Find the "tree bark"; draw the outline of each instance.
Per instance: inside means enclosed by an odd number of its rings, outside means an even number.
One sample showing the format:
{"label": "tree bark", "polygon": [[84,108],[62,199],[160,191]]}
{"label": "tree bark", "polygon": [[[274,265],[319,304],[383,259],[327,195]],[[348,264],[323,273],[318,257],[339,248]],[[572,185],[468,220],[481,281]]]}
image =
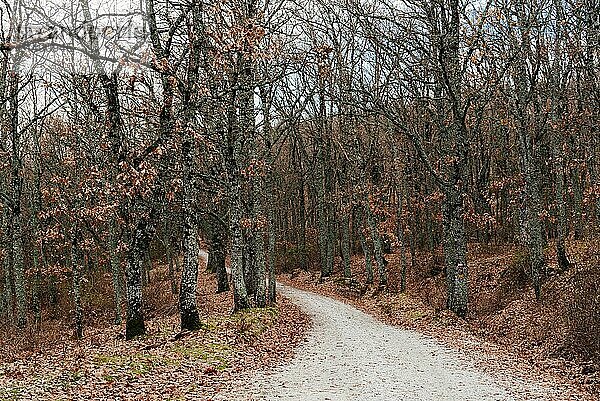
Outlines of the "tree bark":
{"label": "tree bark", "polygon": [[183,248],[184,257],[179,296],[179,305],[181,324],[181,330],[196,330],[201,327],[199,315],[196,304],[196,298],[198,274],[198,246],[196,228],[189,214],[186,218],[184,229]]}
{"label": "tree bark", "polygon": [[13,265],[12,260],[12,246],[9,245],[12,241],[12,225],[10,221],[10,216],[11,212],[4,213],[5,227],[4,238],[3,245],[4,243],[3,264],[4,277],[3,300],[2,298],[3,305],[3,309],[2,311],[8,322],[12,322],[14,317],[14,290],[13,281],[14,275],[12,269]]}
{"label": "tree bark", "polygon": [[342,220],[342,229],[341,250],[344,268],[344,277],[348,279],[352,277],[352,273],[350,263],[351,259],[350,250],[350,221],[348,213],[344,213],[344,216]]}
{"label": "tree bark", "polygon": [[441,48],[438,49],[441,61],[441,74],[437,75],[438,85],[444,88],[451,111],[451,121],[449,125],[442,123],[442,167],[444,182],[439,183],[444,196],[442,203],[442,210],[444,233],[443,239],[447,285],[447,307],[459,316],[463,317],[467,315],[468,293],[468,268],[466,256],[467,252],[463,202],[464,186],[467,181],[466,170],[468,163],[466,137],[466,128],[464,124],[464,107],[462,97],[462,70],[459,51],[460,45],[460,7],[459,0],[449,0],[449,6],[448,25],[444,29]]}
{"label": "tree bark", "polygon": [[566,252],[565,245],[567,234],[566,203],[565,198],[563,160],[562,151],[562,145],[558,139],[555,138],[556,142],[553,148],[553,153],[555,176],[554,174],[555,184],[556,210],[557,228],[556,246],[558,263],[561,270],[563,271],[568,269],[570,265]]}
{"label": "tree bark", "polygon": [[566,90],[563,84],[565,73],[562,66],[563,50],[566,44],[563,30],[564,16],[564,11],[560,0],[554,0],[553,2],[556,15],[556,21],[554,25],[554,29],[556,34],[554,45],[554,60],[552,61],[551,74],[549,78],[549,83],[551,86],[549,93],[553,95],[552,100],[551,125],[550,129],[554,177],[554,184],[556,203],[556,211],[555,211],[557,235],[556,236],[556,245],[557,257],[560,270],[564,271],[568,269],[570,265],[566,252],[565,245],[566,238],[568,234],[564,182],[564,160],[565,146],[561,126],[561,121],[566,105],[564,97]]}
{"label": "tree bark", "polygon": [[444,253],[446,269],[447,293],[447,308],[460,316],[465,316],[467,312],[468,288],[468,272],[466,260],[466,240],[463,215],[464,213],[461,193],[457,191],[446,190],[446,198],[443,203],[442,208],[444,231]]}
{"label": "tree bark", "polygon": [[387,271],[386,267],[387,263],[384,256],[381,237],[378,230],[376,218],[369,204],[367,198],[365,209],[366,216],[374,249],[374,256],[378,272],[379,283],[379,287],[383,288],[387,286]]}
{"label": "tree bark", "polygon": [[231,261],[230,263],[234,296],[234,311],[246,309],[250,306],[244,278],[243,263],[243,253],[244,243],[242,229],[241,225],[242,213],[241,190],[234,161],[230,160],[230,166],[229,170],[230,178],[229,196],[230,200],[230,216],[229,220],[231,240]]}
{"label": "tree bark", "polygon": [[404,184],[402,183],[398,189],[398,202],[396,216],[396,227],[398,242],[398,246],[401,258],[400,288],[400,292],[405,292],[406,288],[407,263],[406,256],[406,251],[404,231],[403,227],[402,222],[404,195]]}
{"label": "tree bark", "polygon": [[165,253],[166,259],[168,266],[168,274],[170,283],[171,293],[172,296],[178,295],[179,291],[175,272],[175,260],[178,256],[174,252],[173,247],[171,241],[170,234],[168,233],[167,224],[163,228],[163,241],[165,248]]}
{"label": "tree bark", "polygon": [[[268,275],[268,287],[267,291],[268,297],[268,302],[273,305],[276,301],[276,265],[275,267],[276,259],[275,248],[276,242],[275,219],[275,208],[271,201],[268,206],[268,214],[269,218],[268,225],[268,265],[269,270]],[[272,190],[267,192],[272,194]]]}
{"label": "tree bark", "polygon": [[143,310],[142,285],[142,274],[145,252],[148,244],[147,221],[141,217],[138,221],[134,230],[132,239],[127,254],[127,302],[126,339],[129,340],[146,333]]}
{"label": "tree bark", "polygon": [[209,264],[214,272],[217,276],[217,293],[229,291],[229,280],[226,268],[225,260],[226,248],[226,242],[224,237],[225,235],[220,228],[213,226],[211,229],[211,236],[209,254]]}
{"label": "tree bark", "polygon": [[196,304],[196,298],[198,275],[198,246],[197,231],[193,204],[195,197],[194,185],[192,176],[195,153],[195,139],[186,126],[182,148],[183,180],[183,205],[182,209],[184,222],[183,233],[183,270],[181,278],[179,297],[179,305],[182,330],[196,330],[200,328],[200,322],[199,315]]}
{"label": "tree bark", "polygon": [[73,300],[74,310],[74,319],[75,335],[77,340],[81,340],[83,337],[83,313],[81,301],[81,268],[82,258],[80,258],[80,253],[78,239],[80,234],[75,234],[70,243],[70,252],[69,261],[71,265],[72,277]]}
{"label": "tree bark", "polygon": [[21,150],[21,134],[19,128],[19,109],[18,98],[20,82],[19,76],[16,72],[12,72],[9,78],[9,109],[11,140],[11,179],[12,191],[11,208],[12,212],[10,221],[11,225],[12,241],[12,261],[13,267],[16,302],[16,323],[19,328],[25,327],[27,323],[26,310],[26,298],[23,250],[22,211],[22,190],[23,186]]}
{"label": "tree bark", "polygon": [[359,229],[360,233],[360,238],[361,244],[365,258],[366,282],[368,285],[372,284],[374,279],[373,275],[372,252],[364,233],[365,229],[364,226]]}
{"label": "tree bark", "polygon": [[318,223],[318,242],[320,257],[321,278],[328,278],[331,274],[328,264],[328,245],[329,241],[328,228],[327,213],[325,197],[325,173],[323,149],[323,142],[318,140],[317,159],[317,163],[316,167],[317,172],[315,181],[316,189],[316,211]]}
{"label": "tree bark", "polygon": [[109,246],[110,254],[109,259],[112,281],[114,297],[114,311],[115,315],[114,322],[117,326],[122,323],[121,308],[121,303],[123,292],[121,284],[121,262],[118,251],[117,243],[118,239],[116,233],[116,222],[114,216],[109,223]]}

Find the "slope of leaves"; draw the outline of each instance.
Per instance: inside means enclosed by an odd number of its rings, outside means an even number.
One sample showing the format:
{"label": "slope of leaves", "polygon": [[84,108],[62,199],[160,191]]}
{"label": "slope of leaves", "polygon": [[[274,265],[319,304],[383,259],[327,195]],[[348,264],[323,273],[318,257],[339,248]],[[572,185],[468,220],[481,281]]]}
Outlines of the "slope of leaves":
{"label": "slope of leaves", "polygon": [[280,297],[276,308],[252,309],[231,315],[232,305],[230,294],[215,294],[216,285],[214,276],[207,273],[201,273],[199,279],[199,306],[202,312],[203,329],[192,333],[179,333],[179,322],[173,300],[167,305],[152,312],[153,317],[147,322],[148,335],[132,341],[124,341],[122,327],[89,327],[83,341],[77,342],[68,335],[68,322],[57,323],[54,329],[63,329],[62,333],[53,333],[50,337],[61,340],[53,344],[45,343],[40,348],[23,350],[12,356],[5,352],[17,352],[18,347],[3,343],[0,364],[0,399],[15,400],[93,400],[97,399],[152,400],[209,399],[230,383],[239,374],[250,369],[260,369],[291,356],[295,345],[301,340],[309,322],[308,317],[289,301]]}

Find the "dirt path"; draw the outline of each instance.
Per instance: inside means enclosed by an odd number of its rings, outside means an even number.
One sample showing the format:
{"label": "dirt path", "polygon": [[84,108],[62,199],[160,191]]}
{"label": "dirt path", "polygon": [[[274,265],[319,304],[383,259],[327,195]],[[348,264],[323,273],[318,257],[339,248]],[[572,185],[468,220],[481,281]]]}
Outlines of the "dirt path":
{"label": "dirt path", "polygon": [[262,372],[246,378],[227,393],[216,396],[216,400],[297,400],[301,401],[324,400],[342,401],[347,400],[405,400],[409,401],[432,400],[480,401],[493,400],[532,400],[561,399],[558,394],[550,394],[549,390],[504,377],[498,380],[479,372],[457,353],[443,346],[434,340],[418,333],[389,326],[350,306],[335,300],[289,287],[280,286],[281,293],[303,307],[314,319],[314,326],[293,360],[266,373]]}

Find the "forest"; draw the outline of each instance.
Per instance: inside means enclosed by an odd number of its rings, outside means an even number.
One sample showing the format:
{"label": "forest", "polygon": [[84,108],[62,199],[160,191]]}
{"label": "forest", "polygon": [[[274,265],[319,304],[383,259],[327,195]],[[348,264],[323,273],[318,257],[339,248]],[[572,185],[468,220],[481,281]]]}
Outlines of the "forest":
{"label": "forest", "polygon": [[[122,347],[159,347],[148,343],[157,332],[156,319],[168,317],[176,341],[203,341],[216,311],[232,330],[255,333],[261,348],[271,341],[290,348],[270,352],[287,354],[312,325],[286,294],[278,295],[278,283],[347,300],[397,321],[401,308],[415,308],[399,326],[442,325],[458,327],[533,360],[544,369],[560,359],[562,373],[594,395],[600,393],[600,3],[596,0],[267,0],[0,0],[0,399],[34,399],[17,384],[14,364],[49,347],[99,341],[94,333],[107,329]],[[286,340],[260,337],[286,332]],[[151,377],[151,368],[135,377]]]}

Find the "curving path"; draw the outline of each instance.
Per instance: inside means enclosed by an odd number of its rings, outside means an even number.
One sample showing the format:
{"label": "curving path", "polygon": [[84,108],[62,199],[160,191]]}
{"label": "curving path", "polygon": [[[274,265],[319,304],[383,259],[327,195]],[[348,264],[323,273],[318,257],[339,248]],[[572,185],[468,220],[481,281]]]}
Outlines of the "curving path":
{"label": "curving path", "polygon": [[[312,316],[314,324],[304,345],[299,348],[297,354],[293,360],[266,373],[260,373],[248,378],[225,394],[217,395],[216,400],[290,400],[307,401],[404,400],[408,401],[451,400],[461,401],[532,400],[540,399],[528,389],[523,389],[522,383],[511,388],[511,394],[490,377],[476,370],[451,350],[432,339],[418,333],[389,326],[350,306],[335,300],[311,293],[280,285],[280,292],[302,307]],[[527,396],[517,396],[522,391]]]}

